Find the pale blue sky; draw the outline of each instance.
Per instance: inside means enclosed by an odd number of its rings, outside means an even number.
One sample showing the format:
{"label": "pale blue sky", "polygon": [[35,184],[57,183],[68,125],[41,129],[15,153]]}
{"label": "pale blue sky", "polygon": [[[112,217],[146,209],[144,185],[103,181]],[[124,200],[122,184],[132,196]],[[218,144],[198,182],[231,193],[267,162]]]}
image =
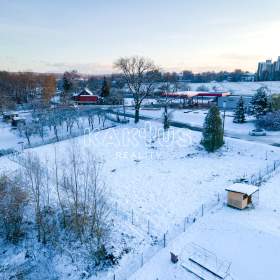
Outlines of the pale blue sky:
{"label": "pale blue sky", "polygon": [[74,68],[84,73],[106,73],[111,72],[112,63],[120,56],[141,55],[152,58],[158,65],[167,70],[177,70],[190,69],[194,71],[214,70],[242,68],[246,70],[255,70],[258,61],[268,58],[276,59],[280,52],[280,38],[279,34],[280,26],[280,0],[174,0],[170,1],[164,0],[50,0],[0,0],[0,69],[13,70],[54,71],[56,72]]}

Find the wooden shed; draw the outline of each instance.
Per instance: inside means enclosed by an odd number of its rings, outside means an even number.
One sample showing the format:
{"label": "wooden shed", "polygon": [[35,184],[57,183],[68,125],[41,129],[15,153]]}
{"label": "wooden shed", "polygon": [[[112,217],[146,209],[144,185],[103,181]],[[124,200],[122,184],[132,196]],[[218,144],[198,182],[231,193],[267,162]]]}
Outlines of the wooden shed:
{"label": "wooden shed", "polygon": [[243,209],[253,204],[258,202],[259,196],[259,188],[255,186],[247,184],[237,183],[234,184],[225,189],[227,192],[227,204],[232,207],[240,209]]}

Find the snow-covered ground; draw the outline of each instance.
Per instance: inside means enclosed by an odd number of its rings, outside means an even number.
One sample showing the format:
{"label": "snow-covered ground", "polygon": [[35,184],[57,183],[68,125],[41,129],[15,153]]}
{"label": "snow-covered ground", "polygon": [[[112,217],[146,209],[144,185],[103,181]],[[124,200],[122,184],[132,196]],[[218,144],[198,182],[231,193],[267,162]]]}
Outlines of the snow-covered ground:
{"label": "snow-covered ground", "polygon": [[278,81],[273,81],[271,82],[222,82],[200,83],[188,83],[192,90],[197,90],[198,87],[202,86],[206,86],[210,91],[214,89],[213,88],[219,91],[228,91],[234,94],[243,95],[252,95],[256,93],[257,89],[264,86],[268,87],[268,88],[272,94],[279,94],[280,92],[280,82]]}
{"label": "snow-covered ground", "polygon": [[[181,279],[195,279],[182,265],[190,255],[190,244],[194,243],[215,254],[216,257],[221,260],[231,262],[231,268],[230,270],[232,279],[245,280],[249,279],[260,280],[268,279],[275,280],[279,279],[280,239],[280,190],[279,186],[280,178],[280,174],[276,176],[260,188],[260,204],[254,209],[249,209],[241,211],[226,207],[221,208],[214,211],[200,220],[175,240],[169,244],[168,248],[164,249],[160,252],[140,270],[129,279],[134,280],[147,280],[158,279],[162,280]],[[170,263],[170,251],[179,255],[179,262],[175,264]]]}
{"label": "snow-covered ground", "polygon": [[[125,125],[94,133],[87,136],[75,138],[80,148],[90,148],[103,163],[103,176],[110,191],[110,198],[117,216],[116,221],[117,235],[121,231],[128,247],[132,249],[129,256],[139,253],[145,247],[149,246],[155,236],[162,237],[163,233],[174,226],[204,203],[214,199],[217,192],[223,192],[225,187],[229,185],[235,180],[242,177],[249,177],[265,167],[274,160],[279,159],[280,152],[279,148],[235,139],[226,139],[226,144],[220,151],[214,154],[209,154],[202,150],[199,145],[201,134],[186,129],[170,128],[167,135],[163,132],[161,124],[154,122],[142,122],[136,126],[132,124]],[[31,149],[43,159],[48,159],[48,163],[52,166],[54,158],[54,144]],[[67,155],[67,150],[72,140],[67,140],[56,144],[59,160]],[[17,166],[6,157],[1,157],[0,162],[0,172],[4,170],[10,171]],[[130,270],[129,260],[126,257],[120,265]],[[134,225],[128,225],[133,216]],[[151,229],[147,236],[148,221]],[[213,225],[213,230],[220,230]],[[223,220],[221,216],[219,223]]]}
{"label": "snow-covered ground", "polygon": [[[278,148],[226,138],[226,145],[221,151],[210,155],[198,147],[202,134],[185,129],[171,128],[166,135],[162,132],[161,125],[153,122],[143,122],[138,126],[130,125],[113,128],[86,136],[77,138],[79,146],[91,149],[104,163],[104,170],[107,185],[111,188],[112,196],[120,209],[128,213],[134,210],[135,218],[139,215],[156,224],[158,230],[164,230],[172,222],[176,222],[176,219],[181,218],[198,207],[202,202],[207,200],[217,192],[222,191],[225,186],[234,180],[246,176],[250,177],[261,168],[265,168],[267,163],[279,158]],[[46,145],[32,150],[38,153],[42,159],[48,158],[49,163],[53,159],[54,145]],[[67,148],[72,140],[55,144],[62,158],[67,152]],[[1,167],[10,166],[3,163],[10,160],[4,158]],[[264,160],[268,156],[268,161]]]}
{"label": "snow-covered ground", "polygon": [[[12,126],[10,122],[4,122],[2,117],[0,117],[0,150],[5,150],[9,149],[20,150],[24,147],[28,147],[28,141],[24,135],[24,131],[20,136],[19,130]],[[70,135],[65,123],[58,127],[58,136],[60,140],[69,138],[86,133],[91,130],[89,127],[88,121],[86,117],[79,117],[79,125],[75,122],[72,129],[72,134]],[[49,142],[56,142],[56,138],[55,134],[53,130],[46,126],[44,130],[44,143],[38,134],[33,133],[30,138],[31,148],[32,146],[43,145]],[[98,130],[103,128],[112,126],[112,122],[110,120],[106,120],[103,127],[103,123],[99,123],[96,116],[94,124],[94,131]],[[19,111],[19,116],[27,119],[31,117],[31,112],[26,111],[24,112]]]}
{"label": "snow-covered ground", "polygon": [[[280,144],[280,132],[276,131],[267,131],[267,135],[264,137],[253,137],[248,135],[250,131],[255,128],[255,122],[253,117],[247,116],[247,121],[243,124],[233,123],[234,112],[227,110],[225,120],[225,134],[232,137],[240,138],[245,139],[249,141],[256,141],[269,144]],[[168,109],[171,114],[171,120],[177,122],[184,123],[194,127],[202,128],[206,116],[208,111],[207,109],[199,109],[195,110],[183,109]],[[140,112],[141,116],[151,117],[157,120],[162,122],[163,109],[159,110],[153,110],[142,108]],[[133,114],[135,110],[130,109],[126,112]]]}

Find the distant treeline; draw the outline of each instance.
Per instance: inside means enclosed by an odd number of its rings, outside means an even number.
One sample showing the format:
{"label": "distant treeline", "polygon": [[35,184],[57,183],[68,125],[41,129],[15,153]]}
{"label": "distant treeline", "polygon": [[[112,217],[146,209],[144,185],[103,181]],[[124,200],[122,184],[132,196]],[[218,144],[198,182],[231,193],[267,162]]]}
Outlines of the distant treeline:
{"label": "distant treeline", "polygon": [[17,104],[29,103],[35,101],[48,102],[53,95],[54,97],[56,90],[56,80],[55,76],[48,74],[40,74],[29,72],[16,72],[18,73],[2,71],[0,74],[0,107],[12,107]]}
{"label": "distant treeline", "polygon": [[225,71],[215,72],[208,72],[196,73],[196,74],[191,71],[183,71],[182,78],[184,80],[185,80],[196,83],[201,83],[205,82],[205,83],[213,81],[217,81],[219,82],[227,80],[227,81],[238,82],[243,81],[243,78],[249,73],[243,71],[239,69],[236,70],[232,72]]}

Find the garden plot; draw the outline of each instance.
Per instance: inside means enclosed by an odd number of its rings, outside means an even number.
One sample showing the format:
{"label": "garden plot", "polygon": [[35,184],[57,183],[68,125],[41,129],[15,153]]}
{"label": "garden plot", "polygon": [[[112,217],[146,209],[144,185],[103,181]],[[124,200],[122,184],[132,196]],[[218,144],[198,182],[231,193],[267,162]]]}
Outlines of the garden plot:
{"label": "garden plot", "polygon": [[[56,147],[58,160],[64,161],[73,142],[82,149],[91,149],[102,164],[102,178],[105,182],[110,194],[114,224],[112,239],[116,253],[126,249],[128,254],[124,255],[119,267],[125,267],[127,271],[136,271],[130,268],[134,257],[139,254],[153,243],[155,237],[161,238],[166,231],[173,228],[195,210],[200,209],[202,204],[217,199],[217,193],[223,192],[225,187],[231,184],[236,179],[251,176],[279,157],[280,148],[233,139],[226,139],[226,144],[221,150],[213,154],[208,154],[199,145],[201,134],[186,129],[170,128],[167,134],[163,132],[161,124],[154,122],[142,122],[137,125],[131,124],[108,129],[77,138],[26,150],[24,152],[32,151],[37,153],[43,161],[47,161],[50,167],[54,167],[54,147]],[[72,269],[71,259],[62,256],[59,260],[60,265],[52,264],[52,266],[61,279],[66,278],[65,271],[72,270],[71,275],[77,275],[76,280],[86,265],[77,263],[79,268]],[[1,157],[0,162],[0,172],[13,170],[18,166],[7,157]],[[138,267],[140,259],[137,257]],[[149,223],[149,235],[147,234]],[[81,254],[77,250],[77,255]]]}
{"label": "garden plot", "polygon": [[[42,132],[41,130],[42,136],[39,131],[34,124],[30,124],[30,129],[32,132],[30,138],[30,146],[33,147],[39,146],[48,143],[52,143],[57,142],[57,138],[60,141],[64,139],[69,139],[76,136],[85,134],[92,130],[95,131],[109,127],[113,126],[114,121],[106,118],[100,119],[96,116],[92,117],[93,123],[93,127],[90,126],[87,116],[77,117],[75,120],[73,117],[73,123],[71,129],[71,133],[67,125],[66,121],[61,121],[61,123],[57,124],[57,137],[55,133],[53,127],[50,122],[49,124],[45,123]],[[2,117],[0,117],[0,156],[13,150],[21,150],[29,147],[28,141],[25,135],[24,128],[21,132],[18,128],[12,126],[11,123],[7,123],[3,121]],[[27,120],[32,120],[31,111],[18,111],[20,117],[23,117]]]}
{"label": "garden plot", "polygon": [[[163,133],[161,125],[153,122],[142,122],[139,126],[131,125],[117,127],[94,133],[84,137],[78,137],[76,141],[81,148],[92,149],[103,165],[104,180],[110,191],[111,200],[115,210],[122,214],[127,219],[133,218],[135,222],[144,223],[150,222],[151,234],[162,234],[171,225],[179,221],[207,201],[214,199],[215,194],[224,190],[224,188],[235,180],[242,177],[250,177],[271,162],[279,157],[279,149],[260,144],[250,143],[233,139],[226,139],[226,144],[218,153],[209,154],[202,150],[199,144],[201,134],[184,129],[171,128],[167,134]],[[49,164],[53,166],[54,145],[45,145],[31,150],[38,153],[42,159],[48,159]],[[58,155],[61,159],[67,156],[67,150],[72,141],[64,141],[56,144]],[[10,161],[6,158],[2,158],[0,162],[0,168],[11,170]]]}
{"label": "garden plot", "polygon": [[[187,249],[193,244],[196,244],[210,252],[216,258],[225,262],[231,263],[230,270],[231,277],[225,279],[254,279],[258,280],[269,279],[279,279],[280,239],[280,192],[279,185],[280,175],[278,174],[267,183],[262,186],[260,190],[260,204],[255,208],[242,211],[226,207],[226,206],[210,213],[200,220],[171,243],[168,247],[160,252],[149,262],[129,279],[134,280],[146,280],[159,279],[163,280],[182,279],[197,279],[183,267],[185,260],[191,256]],[[170,252],[176,252],[179,256],[179,262],[175,264],[170,263]]]}

